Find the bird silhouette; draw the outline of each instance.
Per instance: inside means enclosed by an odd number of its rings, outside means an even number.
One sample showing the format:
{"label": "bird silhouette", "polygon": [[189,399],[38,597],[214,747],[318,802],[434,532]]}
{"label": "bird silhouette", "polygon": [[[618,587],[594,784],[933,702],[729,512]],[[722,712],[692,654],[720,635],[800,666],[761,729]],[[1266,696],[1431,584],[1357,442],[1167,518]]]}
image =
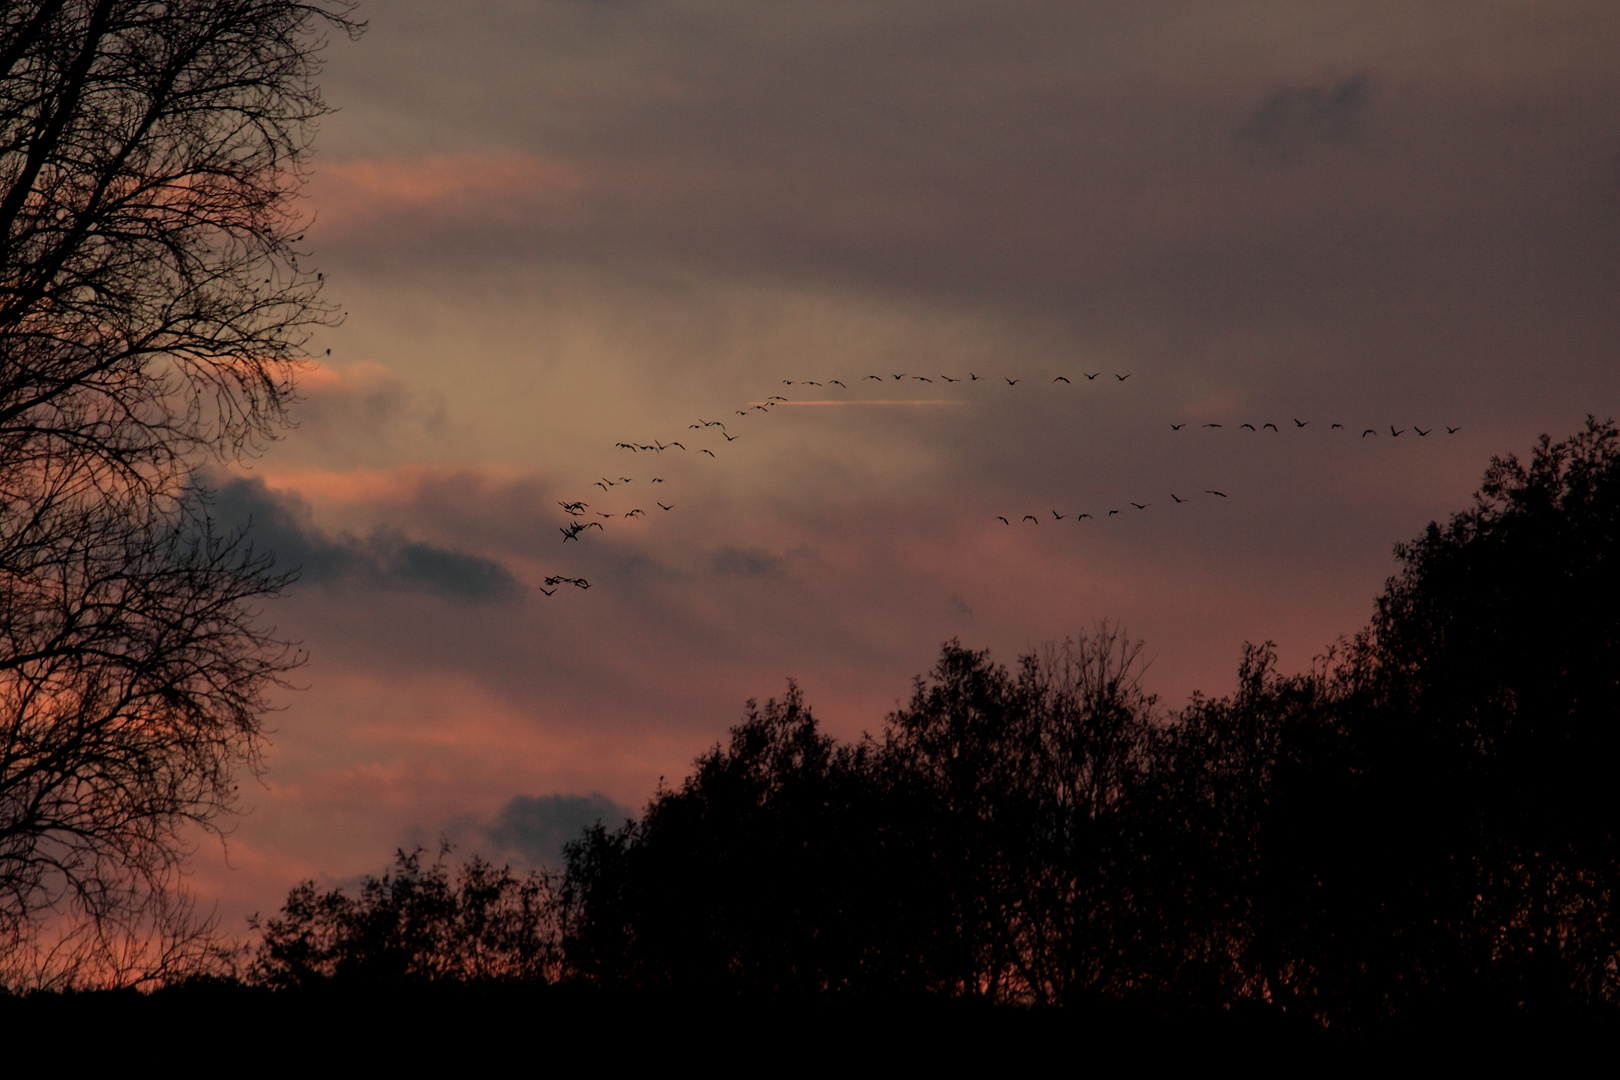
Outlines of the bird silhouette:
{"label": "bird silhouette", "polygon": [[1454,435],[1460,431],[1460,427],[1454,427],[1447,425],[1446,428],[1448,435]]}
{"label": "bird silhouette", "polygon": [[881,377],[875,374],[866,376],[862,381],[871,380],[875,380],[881,382]]}
{"label": "bird silhouette", "polygon": [[598,486],[602,488],[606,493],[610,485],[600,481],[598,482],[594,482],[593,486]]}
{"label": "bird silhouette", "polygon": [[1054,509],[1052,512],[1055,519],[1060,521],[1064,519],[1064,515],[1058,514]]}
{"label": "bird silhouette", "polygon": [[1040,523],[1038,517],[1026,514],[1022,519],[1030,521],[1038,525]]}
{"label": "bird silhouette", "polygon": [[901,373],[897,374],[893,374],[893,379],[898,381],[904,378],[907,373]]}
{"label": "bird silhouette", "polygon": [[847,386],[840,381],[835,379],[830,381],[830,385],[835,385],[847,389]]}
{"label": "bird silhouette", "polygon": [[[610,518],[615,515],[609,513],[601,512],[597,512],[599,517],[606,518]],[[590,523],[593,524],[598,524],[596,523]]]}
{"label": "bird silhouette", "polygon": [[564,509],[567,513],[577,516],[588,504],[580,501],[566,503],[560,502],[557,504]]}
{"label": "bird silhouette", "polygon": [[996,515],[996,519],[1001,521],[1005,524],[1010,526],[1010,521],[1006,518],[1004,516]]}
{"label": "bird silhouette", "polygon": [[747,415],[747,411],[741,410],[737,410],[737,415],[744,417],[748,416]]}
{"label": "bird silhouette", "polygon": [[594,527],[604,531],[606,531],[600,522],[591,522],[582,527],[585,528]]}
{"label": "bird silhouette", "polygon": [[644,511],[638,508],[627,512],[623,516],[627,518],[639,516],[645,516]]}
{"label": "bird silhouette", "polygon": [[1107,516],[1113,516],[1119,514],[1120,510],[1116,509],[1112,509],[1108,511]]}
{"label": "bird silhouette", "polygon": [[1053,382],[1061,382],[1072,385],[1070,380],[1062,376],[1058,376],[1054,378]]}
{"label": "bird silhouette", "polygon": [[982,378],[971,372],[970,371],[970,381],[978,381]]}
{"label": "bird silhouette", "polygon": [[1392,437],[1397,437],[1406,429],[1396,430],[1391,424],[1390,429]]}
{"label": "bird silhouette", "polygon": [[1250,423],[1244,423],[1239,427],[1254,431],[1258,430]]}
{"label": "bird silhouette", "polygon": [[1008,378],[1006,378],[1006,382],[1007,382],[1009,386],[1015,386],[1019,380]]}
{"label": "bird silhouette", "polygon": [[694,423],[696,424],[687,425],[690,429],[702,430],[703,425]]}
{"label": "bird silhouette", "polygon": [[1421,437],[1423,437],[1430,433],[1433,429],[1420,429],[1415,424],[1412,430]]}
{"label": "bird silhouette", "polygon": [[631,450],[633,452],[637,452],[637,447],[632,444],[621,442],[616,444],[616,448],[623,448]]}
{"label": "bird silhouette", "polygon": [[954,378],[947,376],[942,375],[941,377],[945,382],[952,383],[962,381],[960,378]]}
{"label": "bird silhouette", "polygon": [[1173,493],[1170,493],[1174,503],[1179,504],[1188,501],[1177,496]]}
{"label": "bird silhouette", "polygon": [[1085,519],[1092,519],[1093,515],[1086,513],[1080,513],[1075,516],[1077,521]]}
{"label": "bird silhouette", "polygon": [[1205,493],[1224,498],[1229,497],[1223,492],[1210,489],[1205,489]]}
{"label": "bird silhouette", "polygon": [[578,535],[585,527],[576,523],[568,527],[563,527],[559,530],[563,535],[563,542],[570,540],[577,540]]}
{"label": "bird silhouette", "polygon": [[1368,428],[1364,430],[1361,435],[1363,439],[1369,435],[1378,436],[1376,430]]}
{"label": "bird silhouette", "polygon": [[1088,373],[1082,372],[1082,375],[1089,381],[1093,381],[1100,376],[1101,372],[1095,373]]}
{"label": "bird silhouette", "polygon": [[1340,423],[1332,423],[1330,426],[1330,430],[1338,429],[1343,430],[1344,425]]}
{"label": "bird silhouette", "polygon": [[783,397],[773,395],[765,400],[768,402],[773,401],[780,401],[784,402],[789,400]]}
{"label": "bird silhouette", "polygon": [[1140,510],[1145,510],[1150,504],[1138,504],[1133,501],[1129,504]]}
{"label": "bird silhouette", "polygon": [[1115,376],[1118,381],[1122,382],[1128,379],[1133,373],[1122,374],[1115,373]]}
{"label": "bird silhouette", "polygon": [[672,505],[667,505],[657,501],[657,505],[663,510],[668,511],[673,509]]}
{"label": "bird silhouette", "polygon": [[684,451],[687,449],[682,443],[673,441],[669,445],[672,447],[678,448]]}
{"label": "bird silhouette", "polygon": [[919,381],[923,381],[932,384],[933,380],[929,378],[920,376],[913,376],[914,380]]}
{"label": "bird silhouette", "polygon": [[716,457],[715,456],[712,451],[705,448],[700,450],[700,454],[701,453],[707,454],[712,457]]}
{"label": "bird silhouette", "polygon": [[793,385],[792,381],[785,379],[781,381],[786,385],[790,385],[789,386]]}
{"label": "bird silhouette", "polygon": [[539,587],[539,591],[549,597],[555,594],[557,588],[547,589],[543,587]]}
{"label": "bird silhouette", "polygon": [[1221,428],[1223,425],[1219,423],[1207,423],[1201,426],[1207,428]]}
{"label": "bird silhouette", "polygon": [[1269,429],[1275,432],[1279,431],[1277,425],[1268,422],[1262,425],[1262,429]]}
{"label": "bird silhouette", "polygon": [[664,478],[654,477],[649,483],[660,483],[665,482]]}
{"label": "bird silhouette", "polygon": [[802,384],[805,385],[820,387],[822,384],[818,382],[814,381],[806,381]]}
{"label": "bird silhouette", "polygon": [[1302,428],[1308,425],[1309,421],[1301,421],[1296,418],[1291,418],[1294,425],[1298,428]]}
{"label": "bird silhouette", "polygon": [[741,437],[733,436],[729,435],[729,433],[723,431],[722,433],[724,437],[727,441],[734,441]]}
{"label": "bird silhouette", "polygon": [[1181,423],[1179,424],[1172,424],[1170,425],[1173,431],[1178,431],[1185,427],[1185,423]]}

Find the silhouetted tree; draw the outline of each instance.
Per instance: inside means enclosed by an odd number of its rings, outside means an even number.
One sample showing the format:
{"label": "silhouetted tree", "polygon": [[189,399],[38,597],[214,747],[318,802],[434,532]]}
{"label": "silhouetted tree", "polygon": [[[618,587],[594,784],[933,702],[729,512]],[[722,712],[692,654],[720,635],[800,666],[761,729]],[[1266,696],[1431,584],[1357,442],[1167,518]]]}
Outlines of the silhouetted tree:
{"label": "silhouetted tree", "polygon": [[263,932],[248,976],[251,981],[275,988],[300,988],[318,984],[533,983],[554,979],[559,969],[559,924],[554,888],[542,873],[522,879],[475,856],[451,873],[445,862],[446,848],[434,862],[424,865],[421,849],[398,853],[395,868],[379,877],[366,877],[355,897],[338,888],[322,893],[311,880],[292,889],[279,917],[252,925]]}
{"label": "silhouetted tree", "polygon": [[256,761],[265,692],[297,657],[256,625],[254,602],[285,582],[237,536],[217,535],[194,471],[201,462],[237,457],[282,427],[307,331],[333,313],[298,260],[299,222],[294,210],[315,120],[326,110],[314,85],[322,24],[356,32],[342,0],[327,5],[275,0],[24,0],[0,10],[0,968],[30,954],[54,964],[66,955],[34,937],[42,918],[67,919],[84,947],[119,969],[145,920],[175,926],[174,888],[185,829],[211,823],[232,804],[235,768]]}

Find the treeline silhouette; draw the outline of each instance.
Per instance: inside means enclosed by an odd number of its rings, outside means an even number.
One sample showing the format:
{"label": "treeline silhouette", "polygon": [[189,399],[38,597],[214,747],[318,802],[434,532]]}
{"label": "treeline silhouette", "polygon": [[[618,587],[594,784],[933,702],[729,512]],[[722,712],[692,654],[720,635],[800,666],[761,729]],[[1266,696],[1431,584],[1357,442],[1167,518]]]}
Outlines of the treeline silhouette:
{"label": "treeline silhouette", "polygon": [[522,878],[476,858],[456,868],[413,852],[353,894],[301,884],[263,931],[242,979],[262,987],[571,986],[618,998],[780,1004],[888,1001],[1052,1006],[1052,1015],[1095,1015],[1124,1003],[1186,1015],[1264,1014],[1335,1032],[1369,1032],[1452,1022],[1611,1021],[1620,991],[1620,784],[1620,430],[1591,420],[1579,435],[1492,463],[1473,507],[1405,544],[1369,625],[1301,674],[1280,673],[1269,645],[1246,649],[1234,694],[1166,710],[1143,688],[1141,648],[1113,626],[1032,652],[1009,669],[953,641],[877,735],[846,743],[824,734],[796,686],[748,712],[678,787],[660,790],[637,821],[597,825],[566,847],[566,869]]}

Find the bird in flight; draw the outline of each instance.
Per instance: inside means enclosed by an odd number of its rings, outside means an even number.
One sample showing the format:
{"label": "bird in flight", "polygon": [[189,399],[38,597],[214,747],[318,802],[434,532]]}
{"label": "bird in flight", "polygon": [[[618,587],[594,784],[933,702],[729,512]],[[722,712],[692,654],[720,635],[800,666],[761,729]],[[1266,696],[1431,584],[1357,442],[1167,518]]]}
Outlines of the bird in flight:
{"label": "bird in flight", "polygon": [[1080,520],[1093,518],[1093,515],[1086,513],[1080,513],[1076,515],[1077,522]]}
{"label": "bird in flight", "polygon": [[1054,383],[1060,381],[1066,384],[1071,384],[1071,382],[1068,378],[1061,376],[1056,376],[1053,381]]}
{"label": "bird in flight", "polygon": [[1001,521],[1005,524],[1010,526],[1010,521],[1006,518],[1004,516],[996,515],[996,519]]}
{"label": "bird in flight", "polygon": [[543,587],[539,587],[539,591],[540,591],[549,597],[555,594],[556,588],[549,589],[549,590]]}
{"label": "bird in flight", "polygon": [[1201,426],[1205,428],[1221,428],[1223,425],[1219,423],[1207,423]]}
{"label": "bird in flight", "polygon": [[723,431],[722,433],[724,437],[727,441],[736,441],[736,439],[741,437],[731,436],[730,437],[729,433]]}
{"label": "bird in flight", "polygon": [[1030,521],[1038,525],[1040,523],[1038,517],[1026,514],[1022,519]]}
{"label": "bird in flight", "polygon": [[1064,519],[1064,515],[1059,515],[1055,509],[1052,512],[1055,519],[1060,521]]}
{"label": "bird in flight", "polygon": [[1308,425],[1309,421],[1301,421],[1296,418],[1291,418],[1294,425],[1298,428],[1302,428]]}
{"label": "bird in flight", "polygon": [[588,505],[579,500],[574,502],[565,503],[559,502],[558,505],[571,515],[577,516],[582,513],[584,508]]}
{"label": "bird in flight", "polygon": [[[597,512],[599,517],[606,518],[610,518],[615,515],[609,513],[601,512]],[[596,523],[590,523],[593,524],[598,524]]]}
{"label": "bird in flight", "polygon": [[942,375],[941,378],[948,383],[952,383],[961,381],[961,379]]}
{"label": "bird in flight", "polygon": [[563,542],[570,540],[577,540],[579,533],[583,531],[585,526],[576,522],[566,527],[560,527],[560,531],[563,535]]}
{"label": "bird in flight", "polygon": [[663,478],[659,478],[655,477],[649,482],[654,483],[660,483],[665,482]]}
{"label": "bird in flight", "polygon": [[783,397],[773,395],[773,396],[767,398],[766,401],[781,401],[785,402],[785,401],[789,400]]}
{"label": "bird in flight", "polygon": [[1370,435],[1376,436],[1378,434],[1375,429],[1369,429],[1371,428],[1363,430],[1361,437],[1364,438]]}
{"label": "bird in flight", "polygon": [[897,374],[893,374],[893,379],[898,381],[904,378],[907,373],[901,373]]}
{"label": "bird in flight", "polygon": [[1279,431],[1278,426],[1269,422],[1262,425],[1262,429],[1272,429],[1275,433]]}
{"label": "bird in flight", "polygon": [[644,511],[638,508],[627,512],[622,516],[627,518],[639,516],[645,516]]}
{"label": "bird in flight", "polygon": [[781,381],[786,385],[790,386],[793,385],[793,381],[785,379]]}
{"label": "bird in flight", "polygon": [[663,510],[668,511],[673,509],[672,505],[667,505],[657,501],[657,505]]}
{"label": "bird in flight", "polygon": [[1229,497],[1223,492],[1210,489],[1205,489],[1205,493],[1224,498]]}
{"label": "bird in flight", "polygon": [[1258,430],[1250,423],[1245,423],[1240,426],[1252,431]]}
{"label": "bird in flight", "polygon": [[688,449],[684,445],[678,442],[671,442],[670,446],[678,448],[684,451]]}
{"label": "bird in flight", "polygon": [[1171,495],[1174,503],[1179,504],[1188,501],[1177,496],[1172,492]]}
{"label": "bird in flight", "polygon": [[1019,380],[1008,378],[1006,378],[1006,382],[1007,382],[1009,386],[1015,386]]}
{"label": "bird in flight", "polygon": [[836,385],[841,387],[847,389],[847,386],[840,381],[835,379],[830,381],[830,385]]}
{"label": "bird in flight", "polygon": [[1391,424],[1390,429],[1392,437],[1398,437],[1399,434],[1403,433],[1405,429],[1397,430]]}
{"label": "bird in flight", "polygon": [[1179,424],[1172,424],[1170,425],[1173,431],[1178,431],[1185,427],[1185,423],[1181,423]]}
{"label": "bird in flight", "polygon": [[593,482],[593,486],[597,486],[601,487],[606,492],[611,485],[602,481]]}
{"label": "bird in flight", "polygon": [[1138,504],[1133,501],[1129,504],[1140,510],[1145,510],[1150,504]]}
{"label": "bird in flight", "polygon": [[803,385],[815,386],[820,387],[822,384],[818,382],[812,381],[804,381]]}
{"label": "bird in flight", "polygon": [[1101,372],[1095,373],[1088,373],[1082,372],[1082,375],[1089,381],[1093,381],[1100,376]]}
{"label": "bird in flight", "polygon": [[621,442],[616,444],[616,448],[623,448],[631,450],[633,452],[637,452],[637,447],[632,444]]}
{"label": "bird in flight", "polygon": [[920,376],[913,376],[914,379],[918,381],[923,381],[932,384],[933,380],[929,378]]}
{"label": "bird in flight", "polygon": [[1344,426],[1340,423],[1331,423],[1330,430],[1338,429],[1342,430]]}
{"label": "bird in flight", "polygon": [[1120,513],[1120,511],[1116,509],[1112,509],[1108,512],[1107,516],[1112,516],[1116,515]]}
{"label": "bird in flight", "polygon": [[877,375],[873,374],[865,377],[862,381],[871,380],[875,380],[881,382],[881,377]]}
{"label": "bird in flight", "polygon": [[1420,429],[1415,424],[1412,430],[1421,437],[1425,436],[1430,433],[1433,429]]}
{"label": "bird in flight", "polygon": [[970,371],[970,381],[979,381],[981,377],[978,376]]}
{"label": "bird in flight", "polygon": [[1447,425],[1446,428],[1448,435],[1453,435],[1460,431],[1460,427],[1454,427]]}
{"label": "bird in flight", "polygon": [[716,457],[715,456],[712,451],[705,448],[700,450],[700,454],[701,453],[707,454],[712,457]]}
{"label": "bird in flight", "polygon": [[1122,382],[1128,379],[1133,373],[1122,374],[1115,373],[1115,376],[1118,381]]}

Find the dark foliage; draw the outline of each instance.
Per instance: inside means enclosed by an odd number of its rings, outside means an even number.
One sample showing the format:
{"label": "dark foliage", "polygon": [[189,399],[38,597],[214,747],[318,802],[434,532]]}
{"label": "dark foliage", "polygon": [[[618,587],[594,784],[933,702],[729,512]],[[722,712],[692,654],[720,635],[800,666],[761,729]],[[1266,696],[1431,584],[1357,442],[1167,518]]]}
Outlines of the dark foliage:
{"label": "dark foliage", "polygon": [[[556,938],[546,973],[599,992],[662,1000],[839,1005],[883,998],[889,1008],[1014,1005],[1126,1017],[1256,1016],[1347,1034],[1531,1032],[1555,1023],[1605,1031],[1617,1014],[1616,864],[1620,611],[1614,560],[1620,515],[1620,431],[1592,422],[1576,438],[1493,463],[1474,507],[1397,549],[1402,570],[1388,582],[1370,627],[1303,675],[1280,675],[1269,646],[1247,648],[1234,694],[1164,713],[1141,686],[1140,647],[1109,627],[1024,657],[1012,672],[953,641],[878,737],[844,745],[822,733],[796,687],[748,714],[677,789],[659,791],[639,821],[593,827],[568,847],[566,876],[530,887]],[[414,903],[448,904],[446,872],[406,862],[396,877],[369,882],[359,902],[301,887],[261,948],[260,980],[287,985],[363,969],[391,979],[458,948],[446,916],[411,916]]]}
{"label": "dark foliage", "polygon": [[329,982],[374,985],[447,983],[542,982],[555,974],[558,960],[552,890],[542,875],[521,879],[476,857],[461,866],[453,876],[444,861],[445,850],[432,864],[424,864],[421,850],[398,853],[394,870],[364,880],[355,897],[338,888],[322,893],[311,880],[294,887],[280,916],[262,924],[262,938],[251,973],[251,982],[275,988],[300,988]]}

